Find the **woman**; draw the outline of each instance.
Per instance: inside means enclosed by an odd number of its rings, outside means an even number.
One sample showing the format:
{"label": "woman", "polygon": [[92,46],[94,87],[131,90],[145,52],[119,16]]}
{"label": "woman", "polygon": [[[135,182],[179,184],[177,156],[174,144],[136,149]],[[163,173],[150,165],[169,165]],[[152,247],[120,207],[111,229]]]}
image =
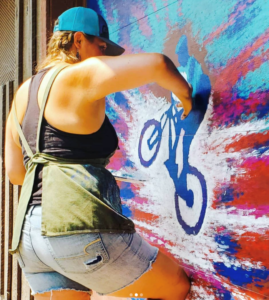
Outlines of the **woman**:
{"label": "woman", "polygon": [[[104,167],[117,147],[118,141],[114,129],[105,114],[105,97],[109,94],[154,82],[171,91],[180,99],[183,110],[182,119],[188,115],[192,108],[191,95],[191,88],[168,57],[157,53],[139,54],[120,56],[125,50],[109,40],[107,25],[103,18],[88,8],[77,7],[64,12],[57,21],[48,48],[48,55],[37,74],[22,84],[16,94],[6,128],[6,154],[5,163],[8,176],[13,184],[23,185],[15,227],[12,252],[16,254],[36,299],[88,299],[91,288],[99,293],[117,297],[140,297],[152,299],[178,300],[185,299],[190,287],[189,281],[183,269],[155,247],[151,246],[136,233],[132,221],[122,215],[118,188],[113,177]],[[23,205],[27,208],[26,214]]]}

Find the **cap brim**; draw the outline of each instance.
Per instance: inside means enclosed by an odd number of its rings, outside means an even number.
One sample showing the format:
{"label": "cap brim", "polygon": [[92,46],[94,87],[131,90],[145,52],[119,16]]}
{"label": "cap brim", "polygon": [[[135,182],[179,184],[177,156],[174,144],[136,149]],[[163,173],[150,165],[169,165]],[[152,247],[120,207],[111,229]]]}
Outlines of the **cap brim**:
{"label": "cap brim", "polygon": [[98,38],[102,40],[107,43],[106,54],[110,56],[116,56],[120,55],[124,53],[125,49],[120,46],[117,44],[106,38],[98,36]]}

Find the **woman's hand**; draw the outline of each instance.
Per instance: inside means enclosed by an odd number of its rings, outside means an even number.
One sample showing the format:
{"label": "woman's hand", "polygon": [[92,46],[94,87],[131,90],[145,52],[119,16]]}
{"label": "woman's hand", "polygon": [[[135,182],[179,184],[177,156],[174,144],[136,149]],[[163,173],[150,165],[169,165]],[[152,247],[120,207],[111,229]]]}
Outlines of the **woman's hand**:
{"label": "woman's hand", "polygon": [[181,120],[184,120],[188,115],[192,109],[192,101],[191,99],[186,101],[185,101],[178,104],[177,107],[181,107],[183,108],[183,112],[181,116]]}
{"label": "woman's hand", "polygon": [[183,108],[183,112],[181,116],[181,120],[184,120],[188,115],[192,109],[192,93],[193,89],[191,85],[192,84],[188,84],[190,89],[189,90],[189,96],[186,98],[180,99],[176,98],[179,100],[179,103],[175,105],[178,107],[182,107]]}

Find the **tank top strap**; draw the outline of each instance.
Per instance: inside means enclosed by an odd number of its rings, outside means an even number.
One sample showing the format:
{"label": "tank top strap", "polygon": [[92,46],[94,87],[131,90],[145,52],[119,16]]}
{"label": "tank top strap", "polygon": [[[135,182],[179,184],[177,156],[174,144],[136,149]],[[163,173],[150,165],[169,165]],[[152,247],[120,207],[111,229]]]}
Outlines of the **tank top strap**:
{"label": "tank top strap", "polygon": [[[34,118],[33,123],[30,123],[38,130],[35,130],[36,134],[36,153],[39,153],[39,142],[41,125],[43,117],[44,111],[48,97],[50,91],[53,83],[56,77],[60,71],[68,66],[67,64],[62,64],[56,67],[46,87],[42,100],[40,111],[38,116],[38,105],[37,100],[38,90],[41,82],[46,72],[39,73],[32,77],[29,88],[28,104],[27,109],[32,109],[33,111],[32,117]],[[23,146],[26,152],[30,159],[32,158],[34,154],[23,132],[20,124],[18,120],[16,108],[16,93],[15,95],[12,109],[12,113],[16,128],[20,138]],[[37,114],[38,118],[34,119]]]}
{"label": "tank top strap", "polygon": [[56,77],[62,69],[66,68],[69,65],[67,64],[60,65],[55,67],[55,69],[49,80],[49,81],[46,86],[44,94],[42,99],[39,116],[38,124],[37,128],[36,147],[36,153],[39,153],[39,145],[41,126],[42,122],[45,108],[47,102],[48,96],[50,92],[52,85]]}
{"label": "tank top strap", "polygon": [[[31,81],[29,87],[28,98],[28,102],[27,107],[24,118],[21,125],[23,133],[33,154],[35,154],[36,144],[37,126],[38,128],[39,115],[40,111],[38,103],[38,94],[39,88],[43,79],[46,74],[51,68],[51,67],[40,70],[36,75],[32,76]],[[22,144],[22,149],[24,156],[26,151],[26,150]]]}

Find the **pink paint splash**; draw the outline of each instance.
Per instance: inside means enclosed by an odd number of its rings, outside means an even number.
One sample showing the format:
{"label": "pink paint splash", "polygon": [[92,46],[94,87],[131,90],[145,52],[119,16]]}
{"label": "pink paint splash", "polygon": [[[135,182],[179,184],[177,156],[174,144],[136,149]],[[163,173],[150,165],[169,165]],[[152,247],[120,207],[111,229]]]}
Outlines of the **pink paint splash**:
{"label": "pink paint splash", "polygon": [[137,21],[139,29],[144,36],[148,37],[152,36],[152,30],[148,22],[148,16],[145,15],[145,8],[143,7],[131,6],[131,10],[132,16],[137,18]]}
{"label": "pink paint splash", "polygon": [[[269,50],[265,51],[259,56],[252,54],[258,49],[263,46],[265,40],[269,40],[269,28],[264,34],[259,37],[250,45],[245,49],[235,58],[230,59],[225,67],[216,69],[214,72],[214,76],[216,80],[213,86],[214,94],[213,92],[214,110],[213,116],[211,119],[211,126],[215,126],[215,124],[224,125],[228,127],[234,124],[233,120],[237,117],[239,119],[243,112],[246,116],[256,112],[268,103],[268,93],[262,91],[258,91],[250,94],[248,99],[236,99],[236,95],[233,88],[241,77],[245,77],[247,73],[259,68],[269,56]],[[249,120],[244,121],[249,123]]]}

